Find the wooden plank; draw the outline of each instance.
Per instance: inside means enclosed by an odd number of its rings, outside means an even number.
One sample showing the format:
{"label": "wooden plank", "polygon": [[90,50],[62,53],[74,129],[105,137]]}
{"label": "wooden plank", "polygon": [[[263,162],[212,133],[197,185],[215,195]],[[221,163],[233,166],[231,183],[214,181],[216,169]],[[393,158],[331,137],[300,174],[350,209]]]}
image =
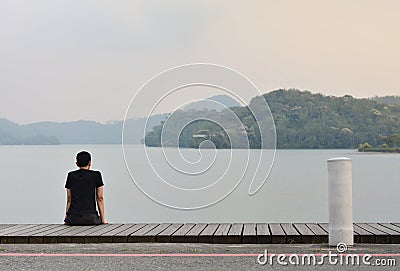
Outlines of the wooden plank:
{"label": "wooden plank", "polygon": [[153,229],[159,225],[161,224],[155,223],[149,223],[147,224],[143,227],[136,231],[130,234],[130,236],[140,236],[145,235],[145,234]]}
{"label": "wooden plank", "polygon": [[[97,231],[98,232],[109,228],[114,226],[111,224],[102,224],[100,225],[96,225],[92,227],[85,229],[87,230],[81,231],[76,233],[71,236],[71,243],[86,243],[86,239],[87,240],[92,243],[95,242],[95,243],[98,242],[98,238],[96,236]],[[91,235],[93,232],[95,235]],[[86,238],[89,234],[90,236]],[[112,230],[112,229],[113,228],[109,229]]]}
{"label": "wooden plank", "polygon": [[87,227],[84,231],[80,231],[75,234],[74,235],[74,236],[79,237],[85,236],[94,232],[101,230],[110,226],[110,224],[102,224],[100,225],[95,225],[92,227]]}
{"label": "wooden plank", "polygon": [[113,242],[116,243],[127,243],[128,241],[128,236],[129,236],[133,233],[141,229],[147,225],[148,224],[142,223],[138,223],[140,224],[136,224],[129,228],[118,233],[113,236]]}
{"label": "wooden plank", "polygon": [[188,240],[192,239],[192,236],[184,236],[196,225],[193,223],[186,223],[176,231],[176,232],[171,235],[171,242],[189,242]]}
{"label": "wooden plank", "polygon": [[17,224],[0,224],[0,230],[15,226]]}
{"label": "wooden plank", "polygon": [[317,223],[306,223],[306,226],[316,235],[328,235],[328,231],[324,230],[324,228],[323,228]]}
{"label": "wooden plank", "polygon": [[121,226],[116,228],[112,230],[102,234],[98,237],[99,239],[99,243],[112,243],[113,241],[113,236],[130,228],[134,226],[136,224],[122,224]]}
{"label": "wooden plank", "polygon": [[370,232],[374,235],[375,235],[375,242],[380,243],[390,243],[390,237],[387,233],[377,229],[373,227],[367,223],[356,223],[359,227]]}
{"label": "wooden plank", "polygon": [[108,225],[107,225],[101,224],[103,225],[96,225],[92,227],[89,228],[89,227],[82,231],[77,232],[70,236],[71,240],[70,243],[74,243],[83,244],[85,243],[85,236],[93,232],[96,232],[101,229],[108,227]]}
{"label": "wooden plank", "polygon": [[60,232],[57,236],[57,243],[70,243],[72,242],[72,238],[81,232],[97,227],[98,226],[69,226],[73,229],[72,230],[63,232]]}
{"label": "wooden plank", "polygon": [[306,225],[315,235],[314,239],[315,243],[328,243],[329,239],[328,234],[325,230],[316,223],[306,223]]}
{"label": "wooden plank", "polygon": [[185,238],[185,242],[188,242],[195,243],[199,242],[199,235],[207,226],[207,224],[205,223],[198,223],[200,224],[195,224],[195,226],[190,229],[185,235],[184,240]]}
{"label": "wooden plank", "polygon": [[170,242],[171,238],[170,238],[172,234],[176,232],[179,228],[183,226],[183,224],[177,223],[173,223],[175,224],[171,224],[168,228],[165,229],[156,236],[156,242]]}
{"label": "wooden plank", "polygon": [[51,229],[58,227],[60,225],[54,224],[48,224],[46,225],[42,225],[42,227],[38,227],[32,230],[31,230],[24,232],[19,232],[18,235],[15,236],[15,243],[18,244],[23,244],[30,243],[31,237],[32,235],[40,233],[45,231]]}
{"label": "wooden plank", "polygon": [[159,225],[160,224],[153,223],[149,223],[151,224],[148,224],[138,230],[134,232],[128,236],[128,242],[132,243],[135,242],[145,242],[149,239],[145,236],[145,234],[153,229]]}
{"label": "wooden plank", "polygon": [[122,224],[109,224],[104,227],[100,229],[98,227],[97,231],[94,231],[89,233],[84,236],[84,242],[87,243],[100,243],[100,236],[103,234],[113,230],[122,226]]}
{"label": "wooden plank", "polygon": [[28,233],[29,237],[31,235],[45,231],[59,226],[59,224],[37,224],[37,227],[32,228],[28,229],[23,232],[20,232],[22,231],[15,233],[18,234],[20,236],[27,235]]}
{"label": "wooden plank", "polygon": [[389,223],[397,227],[400,227],[400,223]]}
{"label": "wooden plank", "polygon": [[29,241],[27,234],[28,233],[36,229],[46,227],[46,225],[38,224],[32,224],[24,227],[21,227],[17,229],[15,228],[11,230],[11,228],[9,232],[3,232],[3,236],[1,238],[1,243],[4,244],[22,243],[28,243]]}
{"label": "wooden plank", "polygon": [[128,228],[115,234],[114,236],[128,236],[144,227],[148,225],[147,223],[138,223],[140,224],[135,224]]}
{"label": "wooden plank", "polygon": [[[379,224],[377,223],[368,223],[368,225],[376,229],[386,233],[389,234],[390,242],[390,243],[395,244],[396,244],[400,243],[400,229],[397,231]],[[389,222],[388,224],[390,225]]]}
{"label": "wooden plank", "polygon": [[221,223],[223,224],[219,224],[219,225],[213,236],[213,243],[226,243],[227,239],[228,238],[226,238],[230,229],[232,225],[233,224],[227,223]]}
{"label": "wooden plank", "polygon": [[40,244],[44,243],[45,238],[44,237],[49,234],[57,232],[67,228],[70,228],[70,226],[66,225],[56,225],[58,226],[50,229],[46,229],[45,231],[37,233],[31,234],[31,236],[29,238],[29,243],[36,244]]}
{"label": "wooden plank", "polygon": [[203,243],[212,243],[212,239],[213,235],[217,229],[219,225],[218,223],[209,223],[204,229],[198,236],[198,242]]}
{"label": "wooden plank", "polygon": [[191,235],[193,236],[197,236],[206,228],[208,224],[206,223],[197,223],[199,224],[195,224],[195,226],[188,231],[185,235],[187,236]]}
{"label": "wooden plank", "polygon": [[300,233],[301,239],[301,243],[306,244],[312,244],[316,242],[315,236],[316,237],[315,233],[309,229],[305,223],[294,223],[293,225],[296,230]]}
{"label": "wooden plank", "polygon": [[281,226],[284,231],[286,235],[286,242],[290,244],[293,243],[301,243],[301,236],[294,226],[290,223],[281,223]]}
{"label": "wooden plank", "polygon": [[294,223],[293,226],[301,236],[314,236],[315,234],[310,228],[309,229],[305,223]]}
{"label": "wooden plank", "polygon": [[374,235],[370,232],[360,227],[355,223],[353,224],[354,236],[354,242],[357,243],[375,243],[376,241],[375,235]]}
{"label": "wooden plank", "polygon": [[321,228],[329,234],[329,223],[317,223]]}
{"label": "wooden plank", "polygon": [[161,224],[160,224],[151,230],[147,232],[141,236],[141,242],[155,242],[156,236],[167,228],[172,224],[168,223],[163,223]]}
{"label": "wooden plank", "polygon": [[70,229],[71,227],[72,226],[61,224],[57,225],[56,226],[56,227],[50,229],[46,229],[45,231],[32,234],[30,235],[33,236],[43,236],[60,231],[64,229]]}
{"label": "wooden plank", "polygon": [[[63,225],[66,226],[61,229],[53,229],[48,231],[50,232],[43,232],[43,243],[46,244],[56,244],[58,241],[58,235],[59,235],[65,232],[71,231],[74,229],[73,227],[68,225]],[[60,241],[61,243],[61,240]]]}
{"label": "wooden plank", "polygon": [[97,230],[87,234],[86,236],[99,236],[103,235],[120,227],[125,224],[107,224],[106,227],[100,228],[98,226]]}
{"label": "wooden plank", "polygon": [[271,242],[274,243],[286,243],[286,235],[281,226],[279,223],[270,223],[272,224],[268,224],[270,229],[271,235]]}
{"label": "wooden plank", "polygon": [[171,225],[171,223],[162,223],[160,224],[155,228],[145,234],[147,236],[155,236],[162,232],[163,231]]}
{"label": "wooden plank", "polygon": [[372,227],[366,223],[356,223],[357,226],[371,233],[375,236],[375,238],[374,242],[379,243],[390,243],[390,236],[386,233],[379,230],[373,227]]}
{"label": "wooden plank", "polygon": [[378,223],[365,223],[368,225],[384,233],[391,235],[391,234],[395,235],[399,234],[399,232],[383,226]]}
{"label": "wooden plank", "polygon": [[227,236],[225,242],[227,243],[231,243],[238,244],[242,243],[242,234],[244,226],[244,224],[242,223],[234,223],[230,228]]}
{"label": "wooden plank", "polygon": [[257,241],[257,236],[256,223],[245,223],[243,229],[242,242],[246,244],[252,243],[256,243]]}
{"label": "wooden plank", "polygon": [[[52,243],[58,243],[58,236],[62,234],[63,233],[69,232],[75,230],[75,226],[65,225],[63,226],[66,226],[61,229],[57,230],[51,230],[45,234],[43,232],[43,243],[47,244]],[[62,242],[61,239],[60,242]]]}
{"label": "wooden plank", "polygon": [[399,233],[400,235],[400,227],[398,227],[390,223],[377,223],[382,226],[390,229],[396,232],[398,236]]}
{"label": "wooden plank", "polygon": [[260,244],[269,244],[272,242],[271,237],[271,236],[268,225],[267,223],[257,223],[256,226],[256,231],[257,235],[256,238],[256,242]]}
{"label": "wooden plank", "polygon": [[[84,226],[75,226],[65,225],[64,225],[63,229],[58,231],[52,231],[45,235],[50,237],[53,236],[58,236],[65,235],[70,232],[76,232],[78,229],[85,230],[81,228]],[[91,226],[85,226],[86,227],[93,227]]]}
{"label": "wooden plank", "polygon": [[0,230],[0,236],[3,236],[8,234],[9,233],[20,231],[21,229],[25,229],[27,228],[37,226],[34,224],[19,224],[14,226],[5,228]]}
{"label": "wooden plank", "polygon": [[50,225],[42,224],[37,224],[31,227],[25,227],[21,228],[18,230],[10,232],[6,234],[3,235],[5,236],[24,236],[28,233],[33,231],[37,229],[43,228],[48,226]]}
{"label": "wooden plank", "polygon": [[103,236],[113,236],[118,234],[124,231],[128,230],[132,227],[138,224],[133,224],[127,223],[129,224],[123,224],[119,227],[112,230],[104,233],[100,235]]}

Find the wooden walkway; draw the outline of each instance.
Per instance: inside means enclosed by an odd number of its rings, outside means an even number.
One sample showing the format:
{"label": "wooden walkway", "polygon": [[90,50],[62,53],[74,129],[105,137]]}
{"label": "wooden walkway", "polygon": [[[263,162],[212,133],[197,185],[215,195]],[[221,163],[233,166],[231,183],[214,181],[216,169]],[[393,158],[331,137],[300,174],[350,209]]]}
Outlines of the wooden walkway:
{"label": "wooden walkway", "polygon": [[[232,243],[256,244],[281,243],[302,243],[307,244],[328,242],[328,223],[322,223],[210,223],[193,223],[179,224],[175,223],[149,224],[111,224],[95,226],[71,226],[56,224],[0,224],[0,238],[1,244],[29,244],[56,243],[133,243],[137,242],[206,243],[219,243],[223,244]],[[400,244],[400,223],[354,223],[354,239],[356,243],[385,243]]]}

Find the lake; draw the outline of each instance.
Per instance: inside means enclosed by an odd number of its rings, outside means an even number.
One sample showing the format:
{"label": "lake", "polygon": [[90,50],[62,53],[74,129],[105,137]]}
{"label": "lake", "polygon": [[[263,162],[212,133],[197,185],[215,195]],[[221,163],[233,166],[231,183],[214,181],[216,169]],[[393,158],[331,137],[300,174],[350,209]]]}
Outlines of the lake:
{"label": "lake", "polygon": [[[158,204],[142,193],[134,183],[125,165],[121,145],[60,145],[58,146],[0,146],[1,187],[0,208],[0,223],[62,223],[65,211],[65,180],[68,171],[75,169],[75,154],[81,150],[87,150],[93,154],[93,169],[99,169],[102,173],[105,185],[105,196],[106,216],[109,223],[128,222],[134,223],[139,222],[328,222],[327,183],[327,159],[345,155],[353,160],[353,214],[355,222],[400,222],[400,213],[397,208],[400,204],[400,155],[359,153],[354,150],[277,150],[275,162],[268,180],[255,195],[249,197],[248,190],[251,179],[245,177],[233,192],[217,203],[208,207],[194,210],[178,210]],[[215,162],[216,173],[209,171],[200,176],[199,181],[193,182],[188,174],[175,177],[180,172],[170,173],[163,162],[165,158],[160,148],[149,149],[149,157],[157,168],[157,172],[173,185],[185,189],[195,189],[199,184],[209,186],[214,182],[213,174],[222,174],[229,155],[243,157],[243,150],[217,150],[216,153],[222,162]],[[128,147],[131,154],[130,172],[145,185],[149,184],[158,196],[179,204],[187,202],[196,204],[208,197],[196,199],[189,196],[180,202],[173,194],[153,186],[154,176],[146,164],[146,158],[140,151],[141,145],[132,145]],[[232,160],[229,171],[221,181],[221,188],[225,189],[227,184],[236,184],[234,179],[242,174],[243,162]],[[199,151],[191,149],[182,149],[182,153],[189,160],[195,158]],[[270,150],[250,150],[250,156]],[[254,163],[249,165],[250,170]],[[210,200],[214,195],[210,194]]]}

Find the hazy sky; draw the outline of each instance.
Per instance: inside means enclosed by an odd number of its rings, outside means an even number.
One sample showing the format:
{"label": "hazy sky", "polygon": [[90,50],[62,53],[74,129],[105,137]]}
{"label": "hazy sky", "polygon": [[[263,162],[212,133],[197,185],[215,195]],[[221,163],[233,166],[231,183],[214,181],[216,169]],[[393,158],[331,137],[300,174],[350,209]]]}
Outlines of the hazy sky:
{"label": "hazy sky", "polygon": [[[130,100],[143,83],[159,72],[177,65],[196,62],[209,62],[231,67],[246,75],[264,92],[279,88],[298,88],[331,95],[349,94],[358,97],[368,97],[378,95],[400,95],[400,0],[361,1],[295,1],[257,0],[252,1],[180,0],[138,1],[40,0],[34,1],[0,0],[0,117],[23,123],[47,120],[63,121],[83,119],[102,121],[123,119]],[[165,90],[160,89],[160,97]],[[164,110],[170,110],[166,104]]]}

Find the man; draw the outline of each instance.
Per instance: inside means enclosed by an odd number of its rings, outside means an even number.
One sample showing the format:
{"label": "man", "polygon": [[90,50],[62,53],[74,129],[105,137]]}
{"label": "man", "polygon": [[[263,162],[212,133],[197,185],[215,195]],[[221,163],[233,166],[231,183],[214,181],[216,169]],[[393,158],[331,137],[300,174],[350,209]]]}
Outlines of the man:
{"label": "man", "polygon": [[[76,155],[76,164],[80,169],[68,173],[68,175],[65,187],[67,190],[67,194],[66,215],[64,220],[65,224],[72,225],[92,225],[107,224],[104,215],[103,180],[102,182],[101,172],[90,170],[91,164],[91,156],[87,151],[82,151]],[[100,216],[98,214],[96,207],[96,201]]]}

